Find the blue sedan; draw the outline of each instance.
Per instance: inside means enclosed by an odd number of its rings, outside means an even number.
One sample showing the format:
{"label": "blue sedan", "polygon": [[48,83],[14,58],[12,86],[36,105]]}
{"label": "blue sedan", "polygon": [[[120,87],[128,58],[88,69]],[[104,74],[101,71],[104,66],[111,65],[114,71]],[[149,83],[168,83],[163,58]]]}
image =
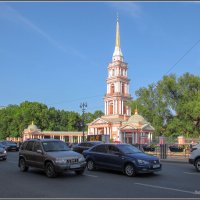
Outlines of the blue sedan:
{"label": "blue sedan", "polygon": [[121,171],[127,175],[128,176],[134,176],[138,173],[151,173],[156,172],[161,170],[162,166],[159,160],[156,156],[149,155],[144,153],[137,148],[129,144],[101,144],[96,146],[95,146],[87,150],[83,151],[83,154],[86,159],[87,163],[87,169],[91,171],[91,170],[95,170],[97,168],[111,169],[112,170]]}

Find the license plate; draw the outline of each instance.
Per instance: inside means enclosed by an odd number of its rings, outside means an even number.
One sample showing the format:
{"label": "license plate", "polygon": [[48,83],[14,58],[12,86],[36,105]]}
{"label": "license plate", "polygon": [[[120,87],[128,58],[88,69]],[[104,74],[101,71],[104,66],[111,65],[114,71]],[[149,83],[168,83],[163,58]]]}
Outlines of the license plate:
{"label": "license plate", "polygon": [[160,166],[160,164],[157,164],[153,165],[153,168],[159,168]]}
{"label": "license plate", "polygon": [[80,168],[80,165],[78,164],[73,164],[75,165],[71,165],[70,168],[72,169],[76,168]]}

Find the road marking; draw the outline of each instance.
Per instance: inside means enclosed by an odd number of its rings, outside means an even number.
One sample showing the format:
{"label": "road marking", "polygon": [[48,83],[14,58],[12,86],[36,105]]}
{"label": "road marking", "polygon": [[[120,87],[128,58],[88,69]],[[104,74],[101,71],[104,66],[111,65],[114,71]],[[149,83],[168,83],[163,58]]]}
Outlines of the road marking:
{"label": "road marking", "polygon": [[98,178],[98,176],[86,174],[83,175],[86,176],[90,176],[88,177]]}
{"label": "road marking", "polygon": [[184,172],[186,174],[199,175],[200,175],[200,173],[196,173]]}
{"label": "road marking", "polygon": [[198,193],[190,191],[183,190],[171,188],[158,186],[154,185],[145,184],[139,183],[135,183],[135,184],[148,187],[156,188],[168,190],[171,190],[180,192],[192,194],[198,194]]}

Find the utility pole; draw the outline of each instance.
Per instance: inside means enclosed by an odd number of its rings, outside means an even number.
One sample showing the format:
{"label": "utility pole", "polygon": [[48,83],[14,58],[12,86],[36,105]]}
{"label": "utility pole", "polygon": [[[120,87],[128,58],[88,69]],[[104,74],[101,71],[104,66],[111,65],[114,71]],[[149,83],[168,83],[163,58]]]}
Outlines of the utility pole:
{"label": "utility pole", "polygon": [[82,138],[82,142],[84,142],[84,136],[85,138],[84,131],[84,114],[87,107],[87,103],[85,102],[86,103],[82,103],[81,102],[80,107],[82,110],[82,130],[83,134]]}

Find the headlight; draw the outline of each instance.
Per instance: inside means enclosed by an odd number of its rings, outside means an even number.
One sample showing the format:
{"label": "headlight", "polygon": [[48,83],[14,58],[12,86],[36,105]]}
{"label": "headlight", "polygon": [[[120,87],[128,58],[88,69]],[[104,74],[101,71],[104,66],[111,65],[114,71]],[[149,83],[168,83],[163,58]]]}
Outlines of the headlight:
{"label": "headlight", "polygon": [[7,153],[5,149],[4,152],[5,155]]}
{"label": "headlight", "polygon": [[146,165],[150,163],[148,161],[137,159],[139,160],[137,160],[139,164],[144,165]]}
{"label": "headlight", "polygon": [[59,164],[65,164],[66,163],[66,159],[62,158],[56,158],[55,162]]}
{"label": "headlight", "polygon": [[85,160],[84,156],[80,156],[82,157],[79,157],[79,162],[81,162],[85,161]]}

